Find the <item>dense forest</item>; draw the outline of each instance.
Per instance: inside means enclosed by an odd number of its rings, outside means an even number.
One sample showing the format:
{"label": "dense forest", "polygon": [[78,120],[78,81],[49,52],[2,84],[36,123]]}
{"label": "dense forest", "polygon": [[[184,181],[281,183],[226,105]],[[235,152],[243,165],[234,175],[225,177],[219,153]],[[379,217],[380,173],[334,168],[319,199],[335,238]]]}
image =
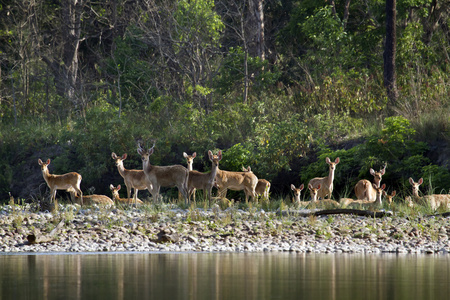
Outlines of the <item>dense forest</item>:
{"label": "dense forest", "polygon": [[[402,195],[410,194],[409,178],[424,178],[423,193],[448,193],[450,186],[450,106],[450,1],[424,0],[214,0],[119,0],[115,1],[67,0],[0,0],[0,181],[0,201],[8,199],[8,192],[19,199],[34,200],[49,194],[37,161],[51,159],[50,171],[57,174],[75,171],[83,175],[81,188],[86,195],[93,192],[110,195],[109,184],[124,184],[110,155],[128,153],[125,168],[142,169],[142,163],[136,150],[138,142],[147,147],[155,143],[155,152],[151,157],[154,165],[185,164],[183,153],[198,152],[193,168],[204,172],[210,168],[207,151],[224,150],[220,169],[238,171],[250,165],[256,176],[272,181],[271,197],[289,197],[291,182],[297,186],[316,176],[326,176],[329,171],[324,159],[341,157],[336,169],[334,198],[353,195],[354,184],[361,178],[372,179],[368,169],[378,170],[388,164],[382,181]],[[163,195],[176,195],[176,190],[164,190]]]}

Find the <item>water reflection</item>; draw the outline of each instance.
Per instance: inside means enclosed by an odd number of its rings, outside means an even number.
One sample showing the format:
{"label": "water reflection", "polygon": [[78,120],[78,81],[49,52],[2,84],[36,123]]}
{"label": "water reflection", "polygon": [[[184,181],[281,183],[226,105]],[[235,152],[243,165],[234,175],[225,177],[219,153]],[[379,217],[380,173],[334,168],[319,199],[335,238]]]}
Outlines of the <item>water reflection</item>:
{"label": "water reflection", "polygon": [[100,296],[105,299],[143,298],[186,299],[296,299],[302,298],[335,299],[447,299],[450,291],[448,284],[450,280],[449,256],[343,255],[283,254],[238,254],[185,253],[181,254],[105,254],[61,255],[0,255],[0,299],[86,299]]}

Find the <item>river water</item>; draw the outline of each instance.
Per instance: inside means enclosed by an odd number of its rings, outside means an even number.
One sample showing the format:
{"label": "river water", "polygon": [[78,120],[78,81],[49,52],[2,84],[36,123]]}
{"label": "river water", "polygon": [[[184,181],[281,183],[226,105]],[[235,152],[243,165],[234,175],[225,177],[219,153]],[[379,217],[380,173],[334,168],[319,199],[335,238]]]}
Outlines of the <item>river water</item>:
{"label": "river water", "polygon": [[303,299],[450,299],[450,255],[375,255],[337,254],[255,253],[100,253],[89,254],[74,254],[0,255],[0,299],[128,299]]}

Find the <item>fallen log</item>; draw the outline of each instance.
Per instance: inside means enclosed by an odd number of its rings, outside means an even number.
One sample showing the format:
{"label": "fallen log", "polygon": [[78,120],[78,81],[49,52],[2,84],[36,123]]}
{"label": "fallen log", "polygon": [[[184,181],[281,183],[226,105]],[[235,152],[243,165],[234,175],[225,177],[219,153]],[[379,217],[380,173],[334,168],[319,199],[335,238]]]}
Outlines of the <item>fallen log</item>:
{"label": "fallen log", "polygon": [[349,209],[328,209],[324,210],[317,210],[297,211],[299,210],[291,211],[283,211],[280,213],[284,216],[288,215],[295,216],[301,216],[305,217],[314,216],[328,215],[339,214],[349,214],[361,216],[372,217],[379,218],[387,216],[392,216],[392,212],[388,211],[371,211],[367,210]]}
{"label": "fallen log", "polygon": [[33,244],[49,242],[54,240],[61,229],[63,226],[65,221],[64,219],[60,221],[60,223],[47,235],[41,235],[31,234],[27,236],[28,244]]}

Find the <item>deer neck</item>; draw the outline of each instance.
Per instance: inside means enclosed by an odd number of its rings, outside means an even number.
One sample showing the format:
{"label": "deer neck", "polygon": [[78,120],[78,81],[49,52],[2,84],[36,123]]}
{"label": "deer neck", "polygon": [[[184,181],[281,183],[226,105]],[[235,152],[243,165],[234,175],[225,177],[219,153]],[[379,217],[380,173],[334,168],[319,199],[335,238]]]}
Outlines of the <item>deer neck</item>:
{"label": "deer neck", "polygon": [[333,183],[334,179],[334,171],[336,170],[330,167],[329,172],[328,178],[327,179],[327,183],[329,187],[331,187]]}
{"label": "deer neck", "polygon": [[212,167],[210,176],[211,176],[210,178],[213,182],[214,180],[214,179],[218,173],[218,165],[213,165]]}
{"label": "deer neck", "polygon": [[124,167],[123,162],[122,162],[117,165],[117,166],[119,173],[122,177],[125,177],[125,171],[126,171]]}
{"label": "deer neck", "polygon": [[188,162],[187,167],[189,171],[192,171],[193,169],[193,161],[189,161],[191,162]]}

